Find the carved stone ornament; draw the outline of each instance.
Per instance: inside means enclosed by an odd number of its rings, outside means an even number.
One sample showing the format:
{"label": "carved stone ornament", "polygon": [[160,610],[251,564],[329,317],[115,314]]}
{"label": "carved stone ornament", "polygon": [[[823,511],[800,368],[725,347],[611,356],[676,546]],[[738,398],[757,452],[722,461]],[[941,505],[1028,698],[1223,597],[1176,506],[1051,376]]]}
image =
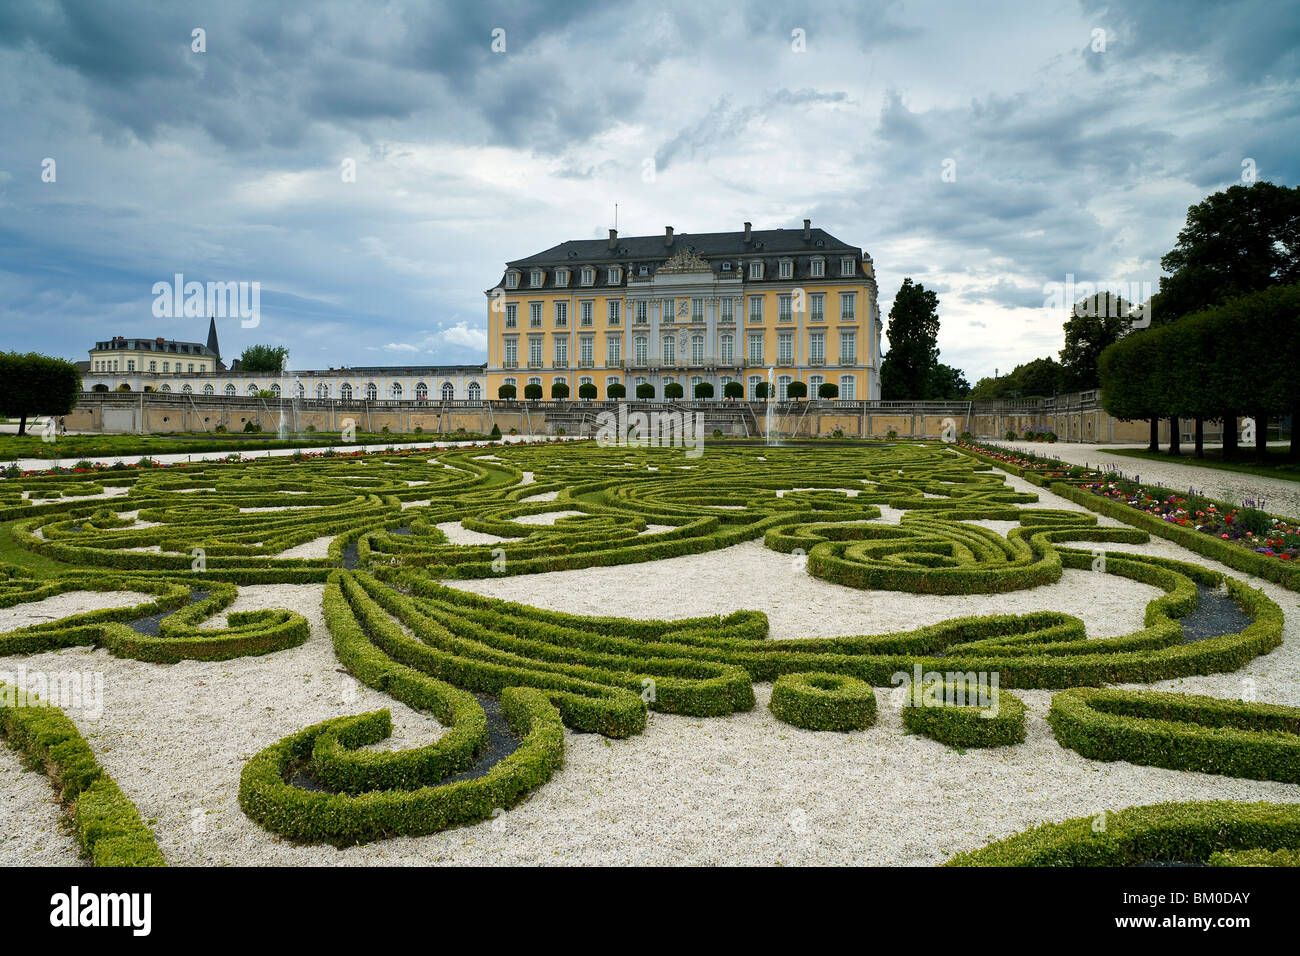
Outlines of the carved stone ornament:
{"label": "carved stone ornament", "polygon": [[656,270],[656,275],[669,274],[700,273],[712,273],[712,269],[708,262],[700,256],[684,248],[674,255],[663,265]]}

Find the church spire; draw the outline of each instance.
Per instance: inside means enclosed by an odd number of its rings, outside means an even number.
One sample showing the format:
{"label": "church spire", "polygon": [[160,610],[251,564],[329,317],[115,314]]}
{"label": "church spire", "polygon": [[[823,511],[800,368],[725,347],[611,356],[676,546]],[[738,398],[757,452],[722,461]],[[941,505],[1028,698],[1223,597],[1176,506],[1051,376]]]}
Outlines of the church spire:
{"label": "church spire", "polygon": [[220,361],[220,352],[215,321],[215,317],[210,317],[210,324],[208,332],[206,348],[215,355],[218,362]]}

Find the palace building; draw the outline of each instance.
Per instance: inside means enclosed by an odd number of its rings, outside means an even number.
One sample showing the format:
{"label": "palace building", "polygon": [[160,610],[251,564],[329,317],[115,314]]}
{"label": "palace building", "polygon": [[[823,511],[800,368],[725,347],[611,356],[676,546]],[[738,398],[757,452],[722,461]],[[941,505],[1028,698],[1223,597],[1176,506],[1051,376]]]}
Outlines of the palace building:
{"label": "palace building", "polygon": [[755,399],[758,384],[772,379],[777,399],[784,399],[791,382],[804,381],[812,398],[823,383],[835,383],[841,400],[878,399],[881,323],[872,259],[859,248],[847,244],[804,220],[802,229],[753,230],[747,221],[742,232],[677,234],[668,226],[663,236],[620,237],[612,228],[607,240],[572,240],[507,264],[498,286],[488,290],[487,393],[495,399],[503,385],[513,385],[520,399],[527,384],[539,384],[548,400],[556,383],[564,383],[575,400],[583,384],[595,385],[598,399],[609,399],[609,386],[622,385],[631,399],[640,384],[652,384],[656,399],[675,381],[691,399],[700,383],[712,384],[714,398],[722,399],[727,382],[741,382],[746,398]]}

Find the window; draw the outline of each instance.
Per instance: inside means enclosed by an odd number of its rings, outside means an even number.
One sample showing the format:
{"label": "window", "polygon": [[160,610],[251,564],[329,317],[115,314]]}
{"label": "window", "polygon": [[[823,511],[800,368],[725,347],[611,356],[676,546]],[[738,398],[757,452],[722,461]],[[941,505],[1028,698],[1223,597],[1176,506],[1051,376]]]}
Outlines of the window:
{"label": "window", "polygon": [[675,347],[676,341],[674,336],[667,335],[662,338],[661,346],[662,352],[662,359],[665,364],[674,364],[676,359],[675,352]]}
{"label": "window", "polygon": [[593,309],[594,303],[589,300],[580,303],[580,325],[586,327],[591,327],[593,324]]}
{"label": "window", "polygon": [[734,337],[730,334],[725,334],[720,337],[719,343],[720,359],[721,364],[726,365],[731,365],[734,360]]}
{"label": "window", "polygon": [[[621,338],[614,336],[609,336],[606,341],[607,345],[607,349],[606,366],[616,366],[621,364]],[[611,381],[617,381],[616,378]]]}
{"label": "window", "polygon": [[811,375],[808,381],[808,398],[819,398],[818,394],[820,387],[824,382],[824,376],[818,375]]}
{"label": "window", "polygon": [[203,393],[209,396],[214,395],[215,391],[214,386],[210,383],[203,385]]}
{"label": "window", "polygon": [[344,383],[340,389],[340,396],[343,401],[351,402],[353,398],[353,389],[351,383]]}
{"label": "window", "polygon": [[318,399],[325,400],[329,398],[330,389],[328,383],[322,383],[317,384],[316,391],[316,398]]}
{"label": "window", "polygon": [[810,320],[813,322],[822,322],[825,318],[825,293],[815,293],[810,296]]}
{"label": "window", "polygon": [[841,375],[839,381],[839,399],[849,401],[855,400],[856,376],[852,375]]}
{"label": "window", "polygon": [[792,294],[782,294],[778,296],[778,322],[792,322]]}
{"label": "window", "polygon": [[185,384],[182,389],[184,394],[192,394],[192,386],[188,384]]}
{"label": "window", "polygon": [[611,285],[616,285],[620,283],[621,275],[621,268],[616,266],[607,268],[607,283]]}
{"label": "window", "polygon": [[570,271],[565,268],[556,269],[555,278],[555,285],[557,286],[564,287],[568,285],[570,276]]}
{"label": "window", "polygon": [[517,379],[513,377],[508,377],[503,380],[503,384],[517,387]]}
{"label": "window", "polygon": [[751,262],[749,266],[749,279],[754,280],[758,280],[763,278],[763,263],[759,262]]}
{"label": "window", "polygon": [[170,373],[170,362],[164,360],[163,365],[163,373]]}
{"label": "window", "polygon": [[505,324],[505,328],[509,329],[513,329],[517,328],[517,303],[508,303],[506,307]]}
{"label": "window", "polygon": [[761,366],[763,363],[763,333],[751,333],[748,337],[748,364],[755,366]]}
{"label": "window", "polygon": [[534,302],[530,304],[530,328],[540,328],[542,325],[542,312],[543,304],[540,302]]}
{"label": "window", "polygon": [[580,356],[579,360],[581,365],[585,367],[590,367],[594,364],[593,355],[594,348],[593,337],[588,335],[580,337]]}
{"label": "window", "polygon": [[442,401],[449,402],[454,400],[454,385],[450,382],[443,382],[440,392]]}
{"label": "window", "polygon": [[825,361],[825,333],[822,331],[813,331],[809,333],[809,364],[816,365],[822,365]]}
{"label": "window", "polygon": [[422,381],[415,386],[415,400],[422,403],[427,401],[428,395],[428,388],[426,383]]}
{"label": "window", "polygon": [[479,401],[481,398],[481,384],[475,381],[470,383],[467,389],[467,396],[470,401]]}
{"label": "window", "polygon": [[610,376],[606,378],[606,383],[607,395],[609,386],[613,385],[617,385],[621,383],[620,377],[616,376]]}
{"label": "window", "polygon": [[516,338],[507,338],[504,342],[504,353],[503,368],[515,368],[518,364],[518,342]]}
{"label": "window", "polygon": [[694,365],[702,365],[704,362],[704,335],[693,335],[690,342],[691,352],[691,363]]}
{"label": "window", "polygon": [[560,300],[554,303],[555,317],[555,327],[560,328],[567,327],[567,321],[568,317],[567,308],[568,302]]}
{"label": "window", "polygon": [[841,259],[841,276],[849,277],[855,275],[854,263],[854,259],[849,257],[845,257]]}
{"label": "window", "polygon": [[518,287],[519,274],[513,271],[509,271],[506,276],[506,287],[510,289],[514,289]]}
{"label": "window", "polygon": [[612,326],[621,324],[621,301],[616,299],[611,299],[607,301],[607,308],[608,324]]}
{"label": "window", "polygon": [[281,386],[277,383],[273,383],[270,388],[270,390],[276,399],[281,398]]}
{"label": "window", "polygon": [[705,300],[702,298],[692,298],[691,303],[691,322],[703,322],[705,319]]}
{"label": "window", "polygon": [[648,348],[648,339],[643,334],[635,337],[633,341],[634,349],[633,361],[635,365],[642,366],[647,364]]}
{"label": "window", "polygon": [[530,272],[530,285],[535,288],[540,287],[544,284],[544,270],[535,269]]}
{"label": "window", "polygon": [[527,384],[532,385],[542,385],[541,377],[534,376],[529,378]]}
{"label": "window", "polygon": [[778,364],[788,365],[793,362],[793,332],[782,332],[778,334]]}
{"label": "window", "polygon": [[732,263],[729,261],[725,261],[721,263],[721,272],[730,272],[732,268]]}
{"label": "window", "polygon": [[793,378],[789,375],[782,375],[777,378],[776,384],[777,386],[777,400],[784,401],[788,400],[788,388]]}
{"label": "window", "polygon": [[856,319],[856,293],[840,293],[840,321],[852,321]]}
{"label": "window", "polygon": [[403,396],[403,388],[400,382],[393,382],[390,387],[390,398],[394,400],[400,400]]}
{"label": "window", "polygon": [[761,376],[755,375],[751,375],[748,380],[748,385],[747,396],[750,401],[757,400],[757,387],[763,380]]}
{"label": "window", "polygon": [[232,384],[227,384],[225,387],[224,392],[226,396],[231,397],[236,396],[236,387]]}
{"label": "window", "polygon": [[810,267],[810,276],[817,278],[821,278],[825,276],[825,260],[821,257],[816,257],[811,260]]}
{"label": "window", "polygon": [[163,384],[160,388],[160,392],[171,393],[171,388],[169,384]]}
{"label": "window", "polygon": [[674,315],[675,307],[673,299],[662,299],[660,305],[660,312],[662,320],[667,323],[673,322],[675,317]]}
{"label": "window", "polygon": [[560,368],[568,366],[568,337],[559,337],[554,340],[554,367]]}
{"label": "window", "polygon": [[[187,373],[194,373],[194,363],[188,363]],[[131,370],[134,370],[134,361],[130,361],[128,364]]]}
{"label": "window", "polygon": [[152,372],[156,372],[157,364],[156,360],[151,360],[149,363],[149,370],[152,374]]}
{"label": "window", "polygon": [[635,304],[635,320],[636,324],[648,324],[648,300],[638,300]]}
{"label": "window", "polygon": [[251,383],[247,387],[246,391],[248,395],[253,396],[257,396],[260,390],[256,383]]}
{"label": "window", "polygon": [[720,300],[720,320],[723,322],[734,322],[734,300],[730,298],[724,298]]}
{"label": "window", "polygon": [[779,265],[779,277],[782,279],[791,279],[793,274],[793,265],[792,260],[786,259],[782,259]]}
{"label": "window", "polygon": [[539,336],[529,338],[529,368],[536,368],[542,367],[543,362],[542,355],[543,339]]}
{"label": "window", "polygon": [[366,393],[368,401],[377,401],[378,397],[378,387],[374,382],[366,384]]}
{"label": "window", "polygon": [[749,321],[752,323],[763,323],[763,298],[760,296],[751,296],[749,299]]}
{"label": "window", "polygon": [[593,284],[595,280],[595,271],[594,267],[584,267],[581,271],[581,284],[585,286],[589,286]]}
{"label": "window", "polygon": [[[135,360],[127,360],[127,372],[135,372]],[[192,363],[190,369],[193,370]]]}
{"label": "window", "polygon": [[694,399],[697,387],[703,382],[703,378],[697,375],[690,378],[689,387],[686,397]]}
{"label": "window", "polygon": [[852,364],[856,362],[856,332],[847,330],[840,333],[840,364]]}

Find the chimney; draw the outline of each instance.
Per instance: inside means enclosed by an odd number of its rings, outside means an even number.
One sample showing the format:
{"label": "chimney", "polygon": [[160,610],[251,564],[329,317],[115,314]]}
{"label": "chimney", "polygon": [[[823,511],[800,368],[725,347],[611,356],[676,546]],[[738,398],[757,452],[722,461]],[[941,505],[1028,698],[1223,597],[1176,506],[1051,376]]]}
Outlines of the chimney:
{"label": "chimney", "polygon": [[803,220],[803,238],[808,241],[811,237],[811,221],[808,217]]}
{"label": "chimney", "polygon": [[665,241],[665,247],[671,247],[674,242],[674,227],[670,226],[666,226]]}
{"label": "chimney", "polygon": [[744,242],[747,243],[751,242],[752,236],[752,223],[748,221],[744,223]]}
{"label": "chimney", "polygon": [[617,230],[612,228],[609,231],[608,248],[612,250],[616,248],[617,242]]}

